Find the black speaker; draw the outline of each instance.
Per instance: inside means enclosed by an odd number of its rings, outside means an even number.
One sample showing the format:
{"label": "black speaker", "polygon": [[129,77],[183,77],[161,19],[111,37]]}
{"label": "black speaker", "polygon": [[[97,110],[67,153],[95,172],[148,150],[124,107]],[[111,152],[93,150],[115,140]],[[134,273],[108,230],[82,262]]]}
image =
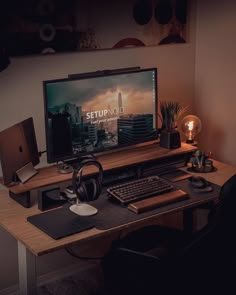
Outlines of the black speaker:
{"label": "black speaker", "polygon": [[[80,163],[79,166],[74,169],[72,179],[73,192],[75,193],[78,199],[82,202],[88,202],[96,200],[99,196],[101,192],[102,187],[103,171],[102,165],[97,161],[92,159],[91,160],[89,159],[90,160],[85,160]],[[90,178],[83,180],[83,171],[86,166],[94,166],[98,169],[98,173]]]}

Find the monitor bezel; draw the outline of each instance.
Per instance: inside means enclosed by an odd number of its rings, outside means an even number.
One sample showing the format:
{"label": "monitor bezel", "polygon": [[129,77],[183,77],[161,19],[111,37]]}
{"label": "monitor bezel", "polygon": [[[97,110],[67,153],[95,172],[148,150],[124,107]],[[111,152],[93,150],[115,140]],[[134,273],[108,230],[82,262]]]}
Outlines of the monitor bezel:
{"label": "monitor bezel", "polygon": [[[42,81],[43,85],[43,91],[44,111],[45,133],[46,137],[47,163],[53,163],[64,162],[68,161],[89,155],[97,156],[100,154],[108,153],[134,147],[145,143],[152,142],[158,139],[158,78],[158,70],[156,67],[146,68],[142,69],[138,67],[136,68],[130,68],[122,70],[121,68],[118,72],[117,68],[114,72],[112,70],[106,71],[108,70],[93,72],[89,72],[88,75],[82,73],[77,75],[70,75],[66,78],[47,80]],[[49,152],[50,148],[49,140],[50,141],[49,135],[49,131],[47,126],[48,122],[47,92],[46,94],[46,90],[47,84],[62,82],[82,80],[88,79],[86,80],[102,77],[117,76],[125,74],[132,74],[141,72],[145,72],[149,71],[153,71],[155,74],[155,81],[154,85],[155,89],[155,94],[154,109],[155,117],[154,115],[156,133],[156,137],[151,140],[143,140],[137,143],[133,144],[122,144],[112,147],[105,148],[101,150],[97,150],[93,152],[82,152],[75,155],[71,154],[72,155],[60,156],[61,157],[51,156]]]}

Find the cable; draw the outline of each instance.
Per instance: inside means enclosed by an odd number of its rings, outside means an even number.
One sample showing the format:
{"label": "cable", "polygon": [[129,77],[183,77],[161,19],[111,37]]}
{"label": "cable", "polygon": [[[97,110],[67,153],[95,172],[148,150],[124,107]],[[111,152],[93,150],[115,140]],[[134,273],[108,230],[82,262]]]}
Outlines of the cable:
{"label": "cable", "polygon": [[[65,249],[69,255],[78,259],[85,260],[99,260],[103,259],[106,255],[106,254],[103,256],[93,256],[95,257],[83,256],[77,255],[73,250],[67,247]],[[122,235],[122,231],[119,231],[118,236],[116,240],[117,241],[119,241],[120,240]]]}
{"label": "cable", "polygon": [[92,257],[84,256],[80,256],[74,253],[75,252],[71,249],[66,247],[65,249],[67,252],[67,253],[73,257],[83,260],[99,260],[104,258],[104,256],[96,257],[97,256]]}
{"label": "cable", "polygon": [[46,150],[42,151],[39,151],[38,154],[40,158],[44,152],[45,153],[48,151]]}

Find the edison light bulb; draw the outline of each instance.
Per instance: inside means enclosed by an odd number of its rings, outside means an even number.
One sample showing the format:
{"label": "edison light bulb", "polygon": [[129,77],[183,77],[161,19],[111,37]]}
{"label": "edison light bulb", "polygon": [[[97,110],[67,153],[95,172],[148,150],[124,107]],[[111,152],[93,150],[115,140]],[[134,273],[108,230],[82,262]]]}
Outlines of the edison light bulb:
{"label": "edison light bulb", "polygon": [[192,115],[187,115],[189,116],[184,117],[181,124],[182,131],[183,131],[186,137],[186,142],[189,143],[193,143],[196,136],[201,130],[202,126],[200,119],[196,116]]}

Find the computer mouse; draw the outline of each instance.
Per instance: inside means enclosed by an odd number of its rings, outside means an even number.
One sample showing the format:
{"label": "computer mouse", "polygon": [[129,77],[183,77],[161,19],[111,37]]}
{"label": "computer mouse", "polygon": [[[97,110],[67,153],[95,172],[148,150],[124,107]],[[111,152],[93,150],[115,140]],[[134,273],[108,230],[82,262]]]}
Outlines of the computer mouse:
{"label": "computer mouse", "polygon": [[191,176],[189,179],[190,183],[193,188],[200,188],[198,189],[206,188],[208,185],[209,187],[209,185],[208,181],[204,178],[200,176]]}

